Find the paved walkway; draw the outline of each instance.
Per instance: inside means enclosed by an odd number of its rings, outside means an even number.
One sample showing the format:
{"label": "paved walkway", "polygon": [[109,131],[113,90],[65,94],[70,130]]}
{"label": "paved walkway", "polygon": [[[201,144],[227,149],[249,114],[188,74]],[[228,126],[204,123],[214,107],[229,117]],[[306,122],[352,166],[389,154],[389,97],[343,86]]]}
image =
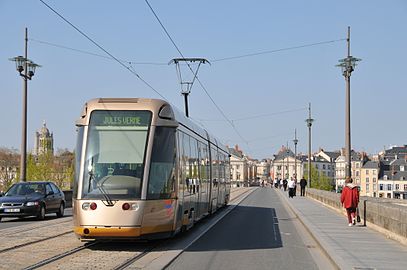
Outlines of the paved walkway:
{"label": "paved walkway", "polygon": [[378,232],[362,225],[358,225],[349,227],[346,216],[342,215],[318,202],[310,198],[297,196],[292,199],[288,197],[288,192],[278,191],[279,196],[283,198],[298,217],[336,265],[341,269],[403,269],[407,269],[407,247],[398,242],[387,238]]}

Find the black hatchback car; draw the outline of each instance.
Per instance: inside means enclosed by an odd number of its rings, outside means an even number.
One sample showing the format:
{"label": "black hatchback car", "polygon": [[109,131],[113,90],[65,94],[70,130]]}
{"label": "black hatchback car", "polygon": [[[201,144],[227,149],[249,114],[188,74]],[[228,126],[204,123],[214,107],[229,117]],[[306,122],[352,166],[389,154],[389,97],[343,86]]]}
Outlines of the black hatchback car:
{"label": "black hatchback car", "polygon": [[63,217],[66,203],[64,194],[54,183],[46,181],[41,182],[20,182],[12,185],[4,195],[0,197],[0,222],[3,217],[20,217],[35,216],[41,220],[45,218],[45,214],[50,213],[56,213],[57,217]]}

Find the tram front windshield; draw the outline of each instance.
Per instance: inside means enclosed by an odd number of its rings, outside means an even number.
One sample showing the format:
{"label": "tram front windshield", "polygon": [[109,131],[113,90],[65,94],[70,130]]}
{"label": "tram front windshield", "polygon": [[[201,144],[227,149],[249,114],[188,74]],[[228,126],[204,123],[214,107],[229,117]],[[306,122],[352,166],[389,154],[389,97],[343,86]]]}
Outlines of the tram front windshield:
{"label": "tram front windshield", "polygon": [[84,174],[82,186],[82,199],[100,199],[108,201],[119,199],[139,199],[141,196],[141,190],[145,155],[149,129],[152,115],[150,111],[92,111],[89,124],[84,169]]}

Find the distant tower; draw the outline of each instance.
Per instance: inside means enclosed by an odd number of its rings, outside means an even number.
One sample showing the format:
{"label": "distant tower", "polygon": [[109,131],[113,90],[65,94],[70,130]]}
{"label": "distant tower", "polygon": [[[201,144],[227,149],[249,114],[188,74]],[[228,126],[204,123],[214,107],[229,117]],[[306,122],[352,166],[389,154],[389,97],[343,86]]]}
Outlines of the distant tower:
{"label": "distant tower", "polygon": [[53,144],[53,133],[50,133],[47,127],[46,128],[46,123],[44,119],[43,123],[43,127],[40,130],[36,132],[35,137],[35,143],[34,147],[33,154],[38,156],[43,154],[50,153],[52,156],[54,151]]}

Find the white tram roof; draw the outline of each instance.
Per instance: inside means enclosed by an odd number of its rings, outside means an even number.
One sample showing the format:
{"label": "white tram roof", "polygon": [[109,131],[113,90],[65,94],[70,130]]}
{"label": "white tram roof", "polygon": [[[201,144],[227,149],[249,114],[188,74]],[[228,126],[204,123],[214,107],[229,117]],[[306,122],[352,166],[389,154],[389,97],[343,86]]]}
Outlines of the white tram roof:
{"label": "white tram roof", "polygon": [[[184,113],[179,110],[173,105],[163,100],[159,99],[137,98],[96,98],[88,101],[84,106],[80,118],[76,121],[76,125],[81,126],[89,124],[89,112],[96,110],[130,110],[134,109],[141,110],[149,110],[153,112],[152,125],[162,124],[173,125],[181,124],[195,133],[204,138],[209,138],[210,141],[224,151],[229,153],[228,148],[219,142],[220,141],[210,134],[204,129],[198,125],[189,118],[184,115]],[[159,117],[161,110],[166,105],[171,107],[174,119],[164,119]]]}

